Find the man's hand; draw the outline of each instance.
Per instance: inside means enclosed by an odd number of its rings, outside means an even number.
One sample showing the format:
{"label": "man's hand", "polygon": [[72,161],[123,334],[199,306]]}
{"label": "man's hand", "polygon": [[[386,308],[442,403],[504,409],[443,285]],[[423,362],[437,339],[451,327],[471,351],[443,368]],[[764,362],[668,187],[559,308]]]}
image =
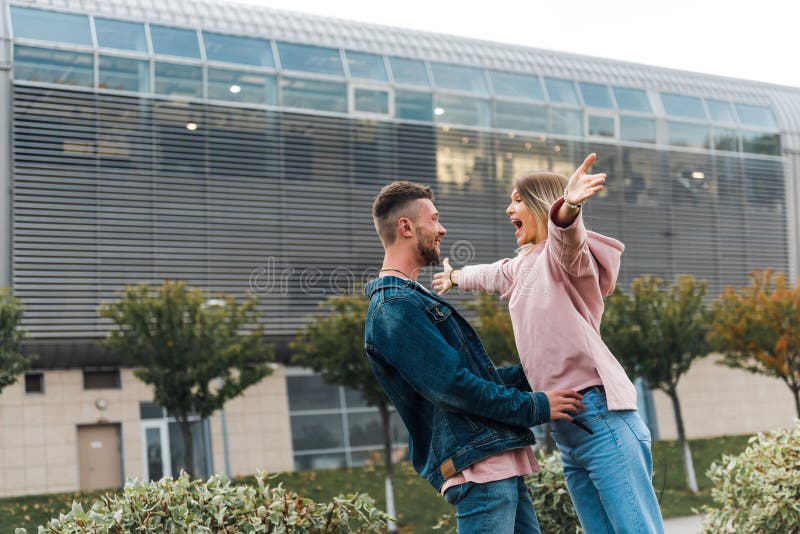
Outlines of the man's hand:
{"label": "man's hand", "polygon": [[443,261],[443,272],[435,274],[433,278],[433,287],[438,295],[443,295],[449,291],[453,286],[453,281],[457,282],[458,271],[454,271],[453,267],[449,264],[449,259],[445,258]]}
{"label": "man's hand", "polygon": [[582,401],[583,395],[571,390],[562,390],[560,391],[544,391],[550,403],[550,420],[563,420],[572,421],[573,417],[569,414],[576,414],[586,408]]}

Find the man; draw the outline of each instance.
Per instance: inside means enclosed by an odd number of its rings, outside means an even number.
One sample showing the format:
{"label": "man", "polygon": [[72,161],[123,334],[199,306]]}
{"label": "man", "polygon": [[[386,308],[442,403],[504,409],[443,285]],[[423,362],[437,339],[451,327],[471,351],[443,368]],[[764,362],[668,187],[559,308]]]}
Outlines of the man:
{"label": "man", "polygon": [[540,533],[539,525],[523,477],[538,469],[530,448],[535,441],[529,427],[557,419],[572,420],[571,414],[584,408],[581,395],[573,391],[531,392],[520,365],[498,369],[493,366],[473,328],[448,302],[417,283],[415,278],[424,266],[438,264],[441,240],[447,232],[439,222],[430,187],[400,180],[383,188],[373,204],[374,223],[386,253],[380,275],[364,288],[370,300],[365,329],[365,346],[372,369],[409,431],[409,453],[415,469],[455,507],[459,533]]}

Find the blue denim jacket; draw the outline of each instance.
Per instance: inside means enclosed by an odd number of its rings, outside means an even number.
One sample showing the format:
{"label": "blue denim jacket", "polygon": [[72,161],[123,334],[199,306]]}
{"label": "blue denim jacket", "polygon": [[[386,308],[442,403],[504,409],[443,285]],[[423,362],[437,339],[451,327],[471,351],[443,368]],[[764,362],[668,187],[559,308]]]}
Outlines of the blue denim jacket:
{"label": "blue denim jacket", "polygon": [[446,300],[428,291],[416,282],[386,275],[369,282],[364,290],[370,299],[365,328],[365,347],[372,369],[409,431],[409,452],[414,469],[438,491],[446,480],[473,463],[495,454],[536,443],[530,427],[549,421],[549,403],[545,393],[532,393],[520,365],[504,368],[494,368],[474,329]]}

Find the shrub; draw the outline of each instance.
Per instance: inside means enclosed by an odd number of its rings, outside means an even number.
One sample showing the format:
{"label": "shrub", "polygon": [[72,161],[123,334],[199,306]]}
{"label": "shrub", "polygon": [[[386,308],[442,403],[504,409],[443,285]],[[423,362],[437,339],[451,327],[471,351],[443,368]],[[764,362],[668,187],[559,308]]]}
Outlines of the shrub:
{"label": "shrub", "polygon": [[[583,533],[575,509],[568,491],[563,473],[559,452],[547,454],[539,450],[538,461],[541,471],[528,477],[526,481],[542,532],[556,532],[566,534],[574,533],[578,534]],[[434,528],[448,534],[456,532],[456,521],[453,515],[445,515]]]}
{"label": "shrub", "polygon": [[[226,477],[217,475],[205,481],[199,480],[192,481],[185,472],[177,479],[166,478],[156,482],[128,481],[121,495],[101,497],[88,511],[75,502],[71,510],[38,529],[39,534],[70,534],[102,532],[112,534],[121,534],[131,532],[156,532],[183,534],[206,533],[356,533],[361,534],[385,532],[387,517],[385,513],[375,508],[373,501],[366,493],[335,497],[328,503],[318,503],[286,490],[280,485],[271,487],[263,473],[256,475],[256,485],[232,485]],[[18,527],[15,534],[26,534],[26,530]]]}
{"label": "shrub", "polygon": [[560,453],[557,451],[550,454],[539,453],[538,461],[540,466],[540,471],[526,480],[542,532],[579,533],[583,532],[572,501],[567,488],[560,458]]}
{"label": "shrub", "polygon": [[747,533],[778,532],[800,534],[800,421],[792,429],[773,432],[767,435],[759,434],[750,439],[748,447],[738,456],[725,455],[710,467],[708,475],[714,484],[711,494],[717,507],[704,506],[702,510],[707,515],[703,524],[703,533],[737,532]]}

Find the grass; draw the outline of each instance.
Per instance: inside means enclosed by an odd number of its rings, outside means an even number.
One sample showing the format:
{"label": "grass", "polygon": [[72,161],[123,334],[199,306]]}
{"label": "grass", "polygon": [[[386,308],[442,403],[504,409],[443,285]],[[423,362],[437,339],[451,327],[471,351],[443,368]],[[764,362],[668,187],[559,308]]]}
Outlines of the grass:
{"label": "grass", "polygon": [[[660,441],[653,445],[654,467],[654,483],[665,518],[692,514],[694,508],[711,503],[710,493],[711,483],[705,474],[711,463],[725,454],[738,454],[746,447],[749,436],[729,436],[717,438],[694,440],[690,441],[700,492],[697,496],[685,490],[685,478],[681,452],[675,441]],[[315,500],[325,500],[342,493],[366,492],[370,494],[381,508],[385,507],[383,468],[369,466],[350,469],[293,472],[277,474],[273,481]],[[428,533],[443,514],[452,514],[452,508],[440,498],[430,485],[421,479],[406,461],[396,467],[395,496],[398,519],[402,532]],[[68,493],[0,499],[0,533],[13,532],[15,527],[26,527],[29,533],[36,533],[38,525],[45,524],[49,519],[69,510],[74,499],[87,507],[105,492]]]}

